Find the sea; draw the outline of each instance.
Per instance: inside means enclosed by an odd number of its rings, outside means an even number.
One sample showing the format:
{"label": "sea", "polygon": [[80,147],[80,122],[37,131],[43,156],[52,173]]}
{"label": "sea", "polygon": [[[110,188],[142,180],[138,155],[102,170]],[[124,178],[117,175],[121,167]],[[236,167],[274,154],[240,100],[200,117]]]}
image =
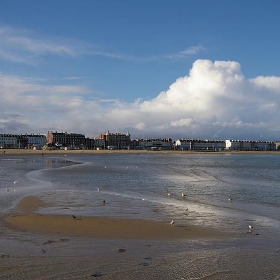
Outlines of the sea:
{"label": "sea", "polygon": [[[37,210],[42,214],[61,214],[65,215],[147,219],[169,223],[172,219],[177,226],[198,225],[231,233],[235,237],[229,241],[209,241],[161,242],[153,244],[156,248],[143,262],[137,259],[143,252],[139,246],[144,246],[142,241],[129,241],[138,248],[128,262],[122,263],[121,278],[114,274],[113,279],[250,279],[280,279],[279,261],[280,255],[280,154],[237,153],[162,153],[156,151],[149,153],[105,153],[67,154],[53,155],[43,154],[15,155],[4,154],[0,155],[0,208],[2,215],[12,213],[15,205],[23,196],[38,195],[46,202],[50,202],[50,206]],[[5,243],[14,249],[18,246],[19,256],[25,256],[28,246],[16,243],[23,235],[17,235],[15,239],[11,238],[10,232],[3,229],[0,244],[0,249],[5,250]],[[99,273],[100,279],[111,279],[116,267],[108,267]],[[96,259],[100,253],[104,261],[109,254],[102,254],[105,242],[94,243]],[[73,246],[80,256],[93,257],[93,252],[79,251],[78,246]],[[64,245],[63,255],[73,256],[75,251]],[[138,268],[132,271],[126,264],[133,260],[138,263]],[[106,241],[106,246],[117,246],[117,241]],[[31,236],[24,235],[25,239],[32,240]],[[125,277],[125,271],[130,271],[129,276]],[[37,238],[32,244],[40,244]],[[143,278],[138,278],[140,270]],[[254,229],[249,231],[249,225]],[[76,244],[83,244],[81,240]]]}

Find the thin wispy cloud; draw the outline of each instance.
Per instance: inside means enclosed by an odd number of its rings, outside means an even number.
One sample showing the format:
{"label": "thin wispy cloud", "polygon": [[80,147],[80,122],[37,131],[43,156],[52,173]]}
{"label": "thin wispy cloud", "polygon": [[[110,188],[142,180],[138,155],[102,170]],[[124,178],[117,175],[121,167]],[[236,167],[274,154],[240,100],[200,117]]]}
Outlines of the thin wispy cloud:
{"label": "thin wispy cloud", "polygon": [[193,46],[177,53],[176,53],[169,55],[165,55],[164,57],[168,59],[181,59],[192,56],[192,55],[196,55],[205,49],[200,45],[197,46]]}
{"label": "thin wispy cloud", "polygon": [[65,45],[63,43],[57,42],[51,42],[48,40],[36,39],[32,38],[28,38],[21,36],[16,36],[18,37],[13,37],[8,40],[7,42],[9,46],[13,46],[14,48],[24,50],[24,51],[39,55],[42,54],[49,54],[62,55],[75,56],[79,54],[79,52],[78,48],[73,46]]}
{"label": "thin wispy cloud", "polygon": [[172,59],[182,59],[196,54],[203,50],[203,46],[193,46],[185,50],[172,54],[162,55],[140,56],[117,53],[104,50],[99,46],[87,43],[88,42],[83,42],[72,39],[55,37],[49,38],[40,36],[29,31],[21,29],[16,29],[5,26],[0,26],[0,59],[12,62],[27,64],[32,65],[37,64],[39,59],[40,58],[47,55],[76,57],[84,55],[91,56],[97,56],[119,60],[144,62],[147,61],[153,61],[165,59],[171,60]]}
{"label": "thin wispy cloud", "polygon": [[[3,45],[2,47],[0,42],[0,60],[1,60],[18,63],[27,64],[31,65],[35,63],[29,59],[26,55],[23,55],[17,52],[8,50],[8,48],[4,48]],[[1,38],[0,40],[1,42]]]}
{"label": "thin wispy cloud", "polygon": [[177,53],[161,55],[162,54],[147,56],[137,56],[127,55],[117,54],[105,52],[94,52],[91,54],[97,55],[104,56],[116,59],[131,61],[147,62],[151,61],[168,60],[176,60],[185,59],[198,54],[205,49],[203,46],[199,45],[197,46],[193,46],[182,51],[177,52]]}
{"label": "thin wispy cloud", "polygon": [[0,59],[20,63],[31,64],[35,64],[37,58],[45,55],[68,56],[76,56],[89,53],[88,46],[87,44],[68,39],[55,37],[51,38],[43,38],[38,35],[25,30],[19,29],[15,29],[8,27],[4,26],[0,27]]}
{"label": "thin wispy cloud", "polygon": [[66,77],[63,79],[68,80],[80,80],[90,78],[89,76],[68,76],[70,77]]}

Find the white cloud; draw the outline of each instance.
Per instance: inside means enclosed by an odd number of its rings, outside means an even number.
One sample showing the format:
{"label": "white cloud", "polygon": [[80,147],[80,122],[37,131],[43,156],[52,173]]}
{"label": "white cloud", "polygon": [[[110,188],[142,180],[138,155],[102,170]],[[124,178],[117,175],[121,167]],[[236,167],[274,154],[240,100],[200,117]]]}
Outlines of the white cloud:
{"label": "white cloud", "polygon": [[185,119],[187,118],[173,121],[170,122],[171,127],[172,126],[177,127],[181,127],[188,126],[192,124],[192,119],[190,118]]}
{"label": "white cloud", "polygon": [[179,59],[187,57],[198,54],[201,51],[205,49],[200,45],[196,45],[198,46],[193,46],[186,49],[182,51],[177,52],[177,53],[166,55],[163,57],[170,59]]}
{"label": "white cloud", "polygon": [[20,77],[0,75],[0,130],[9,133],[45,133],[49,130],[80,132],[90,136],[96,136],[105,131],[130,131],[133,137],[183,137],[215,139],[237,138],[252,139],[278,139],[280,125],[279,116],[280,92],[279,77],[258,77],[248,80],[243,75],[239,63],[231,61],[221,61],[197,60],[193,64],[187,76],[178,78],[166,91],[161,92],[154,98],[150,100],[138,99],[131,103],[123,102],[119,100],[93,98],[92,94],[93,90],[82,84],[73,86],[68,84],[46,85],[45,81],[33,80]]}
{"label": "white cloud", "polygon": [[276,76],[268,77],[260,76],[256,78],[251,80],[252,83],[256,85],[256,87],[262,88],[279,92],[280,84],[280,77],[274,77]]}

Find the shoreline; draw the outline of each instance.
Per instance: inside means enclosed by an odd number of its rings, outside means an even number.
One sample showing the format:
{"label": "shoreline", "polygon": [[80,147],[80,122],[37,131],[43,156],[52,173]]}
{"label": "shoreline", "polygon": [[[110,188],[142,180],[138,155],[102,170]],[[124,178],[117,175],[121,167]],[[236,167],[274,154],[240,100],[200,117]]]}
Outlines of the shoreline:
{"label": "shoreline", "polygon": [[41,208],[50,206],[44,202],[39,196],[25,196],[14,207],[13,213],[7,215],[2,218],[4,225],[12,229],[27,232],[50,235],[55,234],[66,236],[73,236],[97,238],[135,239],[168,240],[191,239],[197,240],[200,239],[220,239],[233,237],[230,233],[223,232],[200,226],[189,225],[185,226],[176,225],[172,226],[169,222],[135,219],[128,219],[92,216],[74,218],[70,215],[39,214],[35,212]]}
{"label": "shoreline", "polygon": [[185,151],[179,150],[161,150],[157,151],[147,150],[43,150],[21,149],[0,149],[0,155],[26,155],[24,154],[30,155],[34,154],[35,155],[52,155],[79,154],[77,155],[86,154],[90,154],[94,155],[103,154],[157,154],[178,154],[191,155],[195,154],[212,155],[221,155],[228,154],[232,155],[243,154],[260,154],[258,155],[267,154],[279,154],[280,156],[280,151],[231,151],[227,150],[221,151],[195,151],[183,150]]}

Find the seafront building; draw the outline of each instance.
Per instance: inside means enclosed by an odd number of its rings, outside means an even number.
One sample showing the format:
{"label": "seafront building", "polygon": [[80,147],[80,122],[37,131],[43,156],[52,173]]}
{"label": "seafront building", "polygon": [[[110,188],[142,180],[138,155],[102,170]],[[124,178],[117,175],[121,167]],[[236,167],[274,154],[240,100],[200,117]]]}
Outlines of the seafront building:
{"label": "seafront building", "polygon": [[29,148],[36,149],[40,149],[44,146],[46,145],[46,135],[38,134],[24,134],[26,135],[21,135],[20,140],[21,138],[22,143],[24,143],[23,147],[26,148],[31,149]]}
{"label": "seafront building", "polygon": [[193,151],[276,151],[280,150],[280,141],[264,141],[242,140],[212,140],[190,139],[181,138],[174,141],[170,138],[152,138],[140,139],[138,138],[131,140],[130,133],[110,132],[101,133],[97,138],[86,138],[84,134],[61,132],[56,132],[48,131],[47,136],[43,134],[0,134],[0,149],[18,148],[31,149],[94,149],[98,150],[103,149],[123,149],[146,150],[170,150]]}
{"label": "seafront building", "polygon": [[11,134],[0,134],[0,147],[1,149],[8,148],[12,148],[41,149],[45,144],[46,146],[46,135],[38,134],[23,134],[19,135]]}
{"label": "seafront building", "polygon": [[277,142],[269,141],[259,141],[237,140],[203,140],[195,139],[197,140],[191,139],[179,139],[175,141],[175,149],[180,150],[188,150],[211,151],[221,151],[225,150],[230,151],[275,151]]}
{"label": "seafront building", "polygon": [[0,147],[1,149],[10,148],[18,148],[19,146],[18,135],[10,134],[0,134]]}
{"label": "seafront building", "polygon": [[174,146],[176,150],[194,150],[213,151],[220,151],[225,150],[226,146],[226,145],[225,141],[219,140],[208,140],[190,139],[178,139],[177,141],[176,139]]}
{"label": "seafront building", "polygon": [[114,133],[107,131],[107,132],[100,134],[98,138],[99,139],[104,141],[104,147],[108,149],[129,149],[131,148],[131,144],[130,133]]}
{"label": "seafront building", "polygon": [[257,141],[237,140],[226,140],[225,142],[226,146],[225,148],[226,150],[239,151],[275,151],[276,149],[276,142],[270,141]]}
{"label": "seafront building", "polygon": [[173,142],[171,138],[165,138],[161,139],[157,138],[151,138],[141,139],[137,138],[137,139],[132,140],[132,147],[133,149],[146,150],[172,150],[173,148]]}
{"label": "seafront building", "polygon": [[86,145],[86,139],[84,134],[73,133],[61,132],[56,132],[48,131],[47,138],[47,144],[49,148],[52,147],[56,148],[73,149],[84,149]]}

